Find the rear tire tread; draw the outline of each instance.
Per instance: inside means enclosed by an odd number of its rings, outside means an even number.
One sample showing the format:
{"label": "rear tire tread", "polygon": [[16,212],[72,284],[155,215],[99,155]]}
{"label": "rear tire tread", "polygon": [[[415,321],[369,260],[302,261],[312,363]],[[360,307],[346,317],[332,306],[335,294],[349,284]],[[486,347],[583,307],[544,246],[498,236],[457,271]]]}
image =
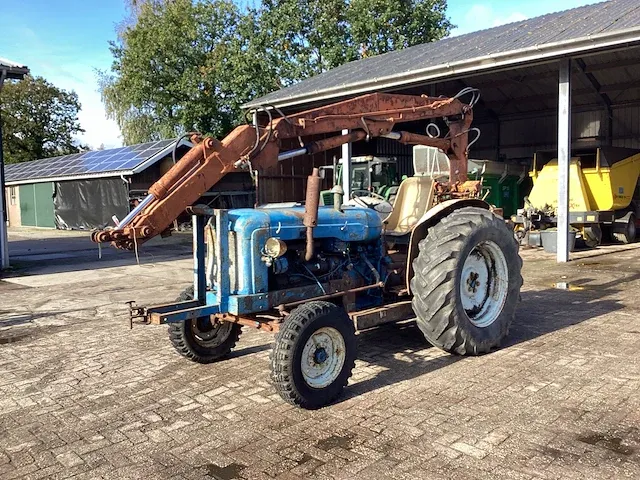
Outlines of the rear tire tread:
{"label": "rear tire tread", "polygon": [[[522,258],[517,254],[518,243],[504,222],[487,210],[471,207],[460,209],[445,217],[428,231],[428,236],[419,242],[419,255],[413,260],[414,277],[411,281],[411,290],[413,294],[413,307],[416,314],[418,326],[429,342],[449,352],[465,355],[476,355],[488,352],[497,346],[496,342],[477,342],[465,328],[461,328],[457,318],[456,266],[465,247],[465,239],[479,229],[486,228],[499,229],[512,242],[517,260],[517,272],[516,284],[518,293],[523,282],[521,274]],[[499,338],[506,336],[510,322],[501,323]],[[510,280],[510,295],[513,287]]]}

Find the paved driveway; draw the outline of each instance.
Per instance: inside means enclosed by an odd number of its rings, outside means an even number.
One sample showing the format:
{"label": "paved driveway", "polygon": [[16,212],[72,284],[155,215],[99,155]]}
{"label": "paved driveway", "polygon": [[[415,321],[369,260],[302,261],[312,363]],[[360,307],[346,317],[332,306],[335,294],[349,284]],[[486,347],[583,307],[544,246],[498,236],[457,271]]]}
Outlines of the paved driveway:
{"label": "paved driveway", "polygon": [[[15,478],[293,478],[519,479],[542,478],[640,478],[640,306],[640,245],[624,249],[610,247],[561,267],[539,252],[525,251],[525,283],[518,318],[503,350],[477,358],[456,358],[428,346],[414,325],[391,326],[359,336],[359,358],[350,386],[339,403],[315,412],[298,410],[282,402],[268,382],[270,335],[246,329],[231,359],[212,365],[197,365],[180,358],[169,345],[165,327],[141,326],[128,330],[124,301],[159,302],[173,298],[191,281],[191,261],[180,248],[177,255],[143,252],[141,267],[129,256],[99,264],[94,255],[80,263],[44,259],[22,265],[15,277],[0,281],[0,480]],[[555,289],[555,282],[569,282],[569,290]]]}

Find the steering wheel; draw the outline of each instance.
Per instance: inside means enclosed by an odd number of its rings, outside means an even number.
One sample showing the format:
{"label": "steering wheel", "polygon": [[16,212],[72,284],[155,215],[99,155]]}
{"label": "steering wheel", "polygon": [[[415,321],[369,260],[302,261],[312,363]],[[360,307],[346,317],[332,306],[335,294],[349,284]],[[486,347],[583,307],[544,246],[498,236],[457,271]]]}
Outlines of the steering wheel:
{"label": "steering wheel", "polygon": [[386,198],[381,195],[377,193],[362,189],[358,189],[353,191],[349,197],[357,203],[358,203],[366,208],[372,208],[376,205],[369,204],[359,197],[369,197],[376,198],[383,201],[387,202]]}

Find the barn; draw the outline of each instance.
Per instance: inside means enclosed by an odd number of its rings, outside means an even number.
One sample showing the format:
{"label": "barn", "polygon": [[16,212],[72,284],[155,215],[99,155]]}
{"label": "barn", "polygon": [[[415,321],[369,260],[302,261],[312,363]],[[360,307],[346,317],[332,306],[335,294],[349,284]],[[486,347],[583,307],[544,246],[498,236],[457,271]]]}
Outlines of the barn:
{"label": "barn", "polygon": [[[363,59],[346,64],[248,103],[248,109],[277,107],[286,114],[324,105],[366,93],[377,92],[437,96],[453,96],[468,86],[480,89],[481,99],[475,108],[473,126],[480,129],[481,135],[470,151],[470,158],[495,162],[515,169],[530,168],[535,154],[548,155],[558,158],[560,194],[559,235],[568,227],[568,177],[570,157],[579,152],[605,147],[640,148],[640,6],[636,0],[612,0],[542,16]],[[296,158],[280,162],[278,175],[289,175],[290,189],[268,188],[269,200],[300,200],[292,197],[302,190],[301,184],[314,166],[331,163],[333,158],[352,155],[396,156],[403,173],[411,174],[412,148],[382,137],[368,142],[364,141],[302,159]],[[427,122],[417,122],[402,129],[424,134]],[[567,261],[568,252],[558,248],[558,260]],[[559,245],[567,244],[560,238]]]}
{"label": "barn", "polygon": [[[191,143],[184,139],[170,139],[110,149],[90,151],[14,164],[6,165],[6,197],[9,225],[50,228],[89,230],[95,228],[103,228],[125,217],[133,206],[145,196],[149,187],[189,150]],[[254,195],[250,177],[240,173],[231,175],[204,195],[201,201],[219,208],[252,206]]]}

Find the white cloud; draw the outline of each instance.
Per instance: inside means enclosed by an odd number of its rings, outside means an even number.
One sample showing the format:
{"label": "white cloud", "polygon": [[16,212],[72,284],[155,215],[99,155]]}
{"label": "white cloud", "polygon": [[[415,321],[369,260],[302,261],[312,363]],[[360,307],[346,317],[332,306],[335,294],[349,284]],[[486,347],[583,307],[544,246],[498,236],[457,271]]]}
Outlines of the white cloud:
{"label": "white cloud", "polygon": [[452,33],[452,35],[460,35],[471,32],[502,25],[527,19],[528,17],[522,13],[518,12],[511,12],[504,15],[504,12],[495,12],[490,5],[480,4],[475,4],[468,9],[462,20],[457,20],[458,26]]}

